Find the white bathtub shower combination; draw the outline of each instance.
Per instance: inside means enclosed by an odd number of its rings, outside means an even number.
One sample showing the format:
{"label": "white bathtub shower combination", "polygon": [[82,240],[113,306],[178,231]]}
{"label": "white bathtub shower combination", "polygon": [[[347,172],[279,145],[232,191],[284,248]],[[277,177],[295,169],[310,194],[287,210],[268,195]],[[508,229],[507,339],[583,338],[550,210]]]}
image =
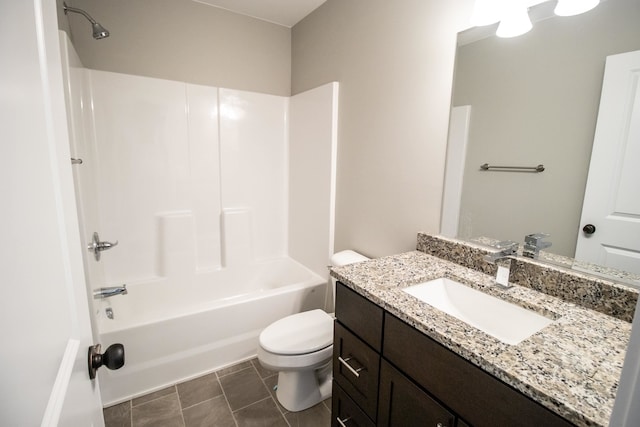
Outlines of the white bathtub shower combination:
{"label": "white bathtub shower combination", "polygon": [[90,289],[127,284],[128,294],[94,301],[94,328],[103,347],[119,341],[125,345],[126,365],[118,371],[99,370],[99,378],[104,405],[116,403],[254,356],[259,332],[273,321],[299,311],[325,307],[328,274],[326,268],[333,246],[333,220],[335,175],[337,84],[330,84],[290,98],[84,69],[67,40],[62,47],[68,57],[67,82],[72,156],[84,161],[73,165],[80,221],[85,245],[95,231],[103,240],[120,242],[114,248],[103,252],[99,263],[87,252],[85,269]]}
{"label": "white bathtub shower combination", "polygon": [[128,295],[108,299],[103,306],[113,308],[114,320],[101,316],[98,326],[105,346],[119,341],[126,345],[127,368],[115,371],[102,370],[100,377],[103,401],[114,403],[126,398],[170,384],[255,356],[257,337],[265,326],[286,315],[323,306],[325,301],[326,280],[288,257],[259,263],[240,269],[226,269],[201,275],[195,280],[187,280],[180,283],[170,280],[129,285]]}

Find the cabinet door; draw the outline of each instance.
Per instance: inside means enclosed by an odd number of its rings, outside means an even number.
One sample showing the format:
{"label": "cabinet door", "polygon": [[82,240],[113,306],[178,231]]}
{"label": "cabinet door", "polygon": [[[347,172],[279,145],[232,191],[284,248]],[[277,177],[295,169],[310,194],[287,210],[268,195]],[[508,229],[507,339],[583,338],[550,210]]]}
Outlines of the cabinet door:
{"label": "cabinet door", "polygon": [[401,427],[418,426],[455,427],[455,416],[439,404],[420,388],[395,369],[383,359],[381,365],[379,392],[378,426]]}
{"label": "cabinet door", "polygon": [[337,319],[352,332],[378,352],[381,352],[382,334],[383,310],[362,296],[361,296],[338,281],[336,291],[336,305],[335,309]]}
{"label": "cabinet door", "polygon": [[331,427],[341,427],[345,426],[350,427],[374,427],[375,425],[351,398],[341,388],[334,380],[333,384],[332,395],[332,418]]}
{"label": "cabinet door", "polygon": [[342,326],[340,322],[336,322],[334,329],[334,348],[333,373],[334,379],[344,390],[363,410],[375,422],[378,392],[378,380],[380,356],[365,343]]}

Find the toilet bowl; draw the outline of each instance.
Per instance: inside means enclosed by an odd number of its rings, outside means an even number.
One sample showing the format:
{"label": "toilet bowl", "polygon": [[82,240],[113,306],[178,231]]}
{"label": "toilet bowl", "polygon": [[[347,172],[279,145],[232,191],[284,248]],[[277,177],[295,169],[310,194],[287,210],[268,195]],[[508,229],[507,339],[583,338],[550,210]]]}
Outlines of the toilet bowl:
{"label": "toilet bowl", "polygon": [[[277,399],[284,408],[293,412],[304,410],[331,396],[332,367],[331,362],[333,350],[333,317],[322,310],[317,309],[288,316],[273,323],[263,330],[259,337],[258,360],[264,368],[278,372]],[[350,250],[337,252],[331,259],[331,266],[340,266],[366,260],[369,258]],[[331,292],[335,296],[335,280],[331,279]]]}

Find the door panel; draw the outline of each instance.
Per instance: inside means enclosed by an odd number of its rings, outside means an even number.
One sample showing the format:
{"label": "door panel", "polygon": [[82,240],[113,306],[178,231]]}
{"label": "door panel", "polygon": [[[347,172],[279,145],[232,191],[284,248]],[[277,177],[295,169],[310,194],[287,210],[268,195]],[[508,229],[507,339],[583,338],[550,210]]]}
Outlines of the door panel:
{"label": "door panel", "polygon": [[0,2],[0,26],[4,35],[0,39],[0,56],[7,59],[0,68],[0,115],[4,118],[0,127],[0,188],[2,236],[0,251],[0,280],[3,290],[0,311],[4,346],[0,354],[0,363],[4,367],[0,397],[0,424],[9,426],[104,425],[97,385],[88,379],[86,349],[92,340],[86,290],[84,286],[80,243],[73,191],[62,78],[55,0]]}
{"label": "door panel", "polygon": [[594,225],[596,230],[592,235],[579,231],[576,253],[576,259],[640,274],[640,200],[638,196],[640,145],[640,51],[636,51],[607,57],[601,99],[581,220],[581,228],[590,223]]}

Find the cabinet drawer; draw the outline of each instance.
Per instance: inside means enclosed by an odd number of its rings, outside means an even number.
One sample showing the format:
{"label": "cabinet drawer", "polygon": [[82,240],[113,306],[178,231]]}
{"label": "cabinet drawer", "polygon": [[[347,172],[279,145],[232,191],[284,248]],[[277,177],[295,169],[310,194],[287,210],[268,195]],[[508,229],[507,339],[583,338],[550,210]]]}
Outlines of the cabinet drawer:
{"label": "cabinet drawer", "polygon": [[336,289],[336,317],[340,322],[364,341],[377,351],[381,352],[382,332],[383,310],[368,300],[338,281]]}
{"label": "cabinet drawer", "polygon": [[349,427],[374,427],[375,425],[359,407],[342,389],[334,380],[332,391],[332,418],[331,427],[342,427],[342,425]]}
{"label": "cabinet drawer", "polygon": [[537,427],[542,426],[548,427],[557,426],[567,427],[574,425],[457,355],[443,346],[395,317],[387,313],[385,317],[385,337],[383,355],[387,359],[418,384],[473,426],[509,426],[513,425]]}
{"label": "cabinet drawer", "polygon": [[378,412],[378,426],[406,426],[417,425],[424,426],[455,427],[455,415],[450,412],[393,367],[383,359],[381,362],[379,407]]}
{"label": "cabinet drawer", "polygon": [[340,322],[336,322],[334,330],[334,340],[333,373],[334,379],[342,388],[362,409],[369,417],[375,421],[376,415],[380,358],[379,354],[341,325]]}

